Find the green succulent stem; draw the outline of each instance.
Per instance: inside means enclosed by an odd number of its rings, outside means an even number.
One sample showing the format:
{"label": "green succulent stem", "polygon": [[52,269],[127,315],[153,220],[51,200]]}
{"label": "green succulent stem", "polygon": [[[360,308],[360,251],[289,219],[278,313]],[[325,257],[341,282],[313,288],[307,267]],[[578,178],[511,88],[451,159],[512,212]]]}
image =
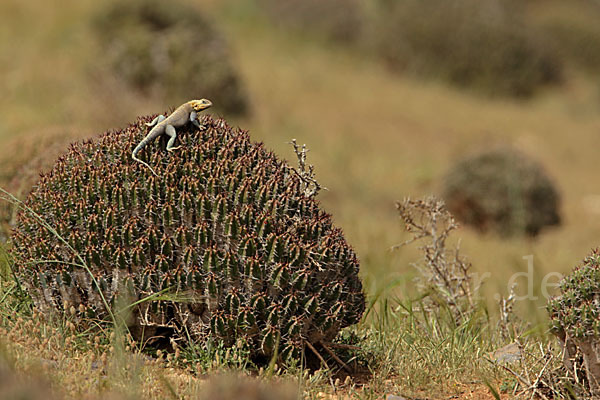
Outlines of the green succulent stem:
{"label": "green succulent stem", "polygon": [[117,326],[117,321],[110,307],[103,294],[100,286],[93,274],[91,270],[87,265],[85,261],[77,251],[49,224],[37,213],[11,193],[0,187],[0,192],[6,196],[0,199],[10,202],[20,209],[25,211],[32,216],[45,228],[70,250],[72,251],[75,256],[80,262],[80,266],[84,268],[89,275],[93,282],[114,325]]}

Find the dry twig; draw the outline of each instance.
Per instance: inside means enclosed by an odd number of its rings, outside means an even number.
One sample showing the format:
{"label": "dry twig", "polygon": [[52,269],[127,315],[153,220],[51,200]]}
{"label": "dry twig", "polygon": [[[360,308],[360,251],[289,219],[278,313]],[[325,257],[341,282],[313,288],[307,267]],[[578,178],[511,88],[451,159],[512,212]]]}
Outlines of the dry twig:
{"label": "dry twig", "polygon": [[321,341],[321,345],[331,357],[333,357],[335,361],[339,364],[349,373],[353,373],[353,370],[345,363],[330,349],[322,342]]}
{"label": "dry twig", "polygon": [[470,262],[464,257],[460,255],[460,242],[452,249],[447,248],[447,240],[451,232],[458,228],[458,224],[445,206],[444,202],[433,197],[422,200],[415,200],[407,199],[396,204],[398,211],[407,231],[412,235],[410,239],[392,248],[399,248],[418,241],[424,241],[423,245],[419,248],[423,254],[423,261],[413,264],[418,269],[426,280],[426,286],[432,287],[443,298],[443,302],[451,308],[457,318],[462,317],[465,311],[461,305],[466,298],[468,308],[472,309],[474,305],[473,295],[479,288],[473,286]]}
{"label": "dry twig", "polygon": [[304,194],[308,197],[312,197],[317,195],[320,190],[327,190],[327,188],[321,186],[315,177],[314,170],[314,166],[306,163],[307,155],[309,149],[307,149],[305,144],[300,147],[297,143],[295,138],[289,143],[292,145],[298,160],[298,167],[292,169],[302,182]]}

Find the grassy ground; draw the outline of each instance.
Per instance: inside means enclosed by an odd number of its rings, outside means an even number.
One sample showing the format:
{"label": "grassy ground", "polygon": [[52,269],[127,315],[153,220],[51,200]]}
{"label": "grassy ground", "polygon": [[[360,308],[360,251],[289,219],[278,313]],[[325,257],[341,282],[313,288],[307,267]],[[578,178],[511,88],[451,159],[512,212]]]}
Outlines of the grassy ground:
{"label": "grassy ground", "polygon": [[[524,256],[533,255],[533,293],[536,298],[517,302],[519,316],[535,325],[544,324],[544,299],[540,292],[542,279],[550,272],[566,273],[595,245],[600,234],[600,182],[597,178],[597,144],[600,125],[600,87],[573,71],[564,85],[524,102],[502,99],[490,99],[452,89],[440,83],[415,81],[391,73],[375,60],[363,57],[359,52],[304,38],[270,27],[253,14],[251,4],[208,1],[198,7],[211,14],[230,39],[235,60],[251,94],[252,116],[231,122],[251,131],[252,138],[263,141],[279,155],[292,160],[291,147],[285,143],[294,138],[312,148],[309,159],[315,165],[319,181],[330,190],[320,195],[324,208],[331,213],[361,257],[361,272],[368,295],[375,295],[395,283],[383,297],[403,301],[414,294],[410,262],[419,256],[413,248],[392,253],[389,247],[405,239],[393,203],[407,196],[416,197],[439,191],[441,179],[453,161],[468,153],[497,144],[512,144],[543,163],[561,191],[564,224],[533,240],[503,239],[462,228],[457,234],[462,237],[462,249],[480,274],[489,273],[483,289],[485,301],[494,306],[494,295],[507,296],[509,280],[514,273],[528,270]],[[124,124],[140,114],[160,112],[174,105],[128,92],[116,82],[102,82],[84,61],[102,56],[91,43],[86,20],[97,5],[89,1],[18,2],[13,0],[0,2],[0,92],[0,144],[14,137],[48,125],[80,126],[82,131],[104,131]],[[365,386],[345,386],[342,393],[370,398],[394,391],[443,398],[444,393],[488,393],[481,376],[487,376],[499,385],[506,376],[480,362],[482,354],[503,343],[489,327],[465,332],[440,328],[439,335],[411,327],[409,313],[397,311],[384,324],[379,317],[365,323],[371,349],[379,358],[379,369]],[[93,375],[89,347],[84,352],[66,354],[57,374],[67,387],[77,387],[69,373],[82,368]],[[325,379],[309,381],[310,397],[334,391]],[[31,344],[14,339],[13,354],[27,354]],[[517,293],[526,295],[527,281],[520,277]],[[74,389],[82,392],[99,390],[94,385]],[[379,310],[398,310],[396,303],[389,303]],[[398,374],[399,369],[413,365],[408,374]],[[161,390],[143,393],[160,398]],[[191,379],[184,371],[176,370],[185,379]]]}

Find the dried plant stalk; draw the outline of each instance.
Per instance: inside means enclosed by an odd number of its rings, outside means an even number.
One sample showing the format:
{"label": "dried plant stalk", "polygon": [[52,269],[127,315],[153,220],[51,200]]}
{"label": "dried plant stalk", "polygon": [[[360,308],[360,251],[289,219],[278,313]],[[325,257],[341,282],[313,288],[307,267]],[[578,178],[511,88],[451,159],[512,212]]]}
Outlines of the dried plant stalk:
{"label": "dried plant stalk", "polygon": [[400,217],[405,225],[405,229],[413,236],[408,240],[394,247],[395,248],[402,247],[420,241],[425,244],[418,248],[423,252],[423,260],[413,264],[420,272],[425,281],[422,285],[434,290],[454,313],[457,318],[464,316],[465,312],[473,309],[474,305],[473,295],[477,288],[473,286],[471,270],[472,265],[466,258],[460,255],[460,242],[454,248],[447,248],[447,241],[452,231],[459,227],[452,214],[446,209],[444,202],[434,197],[429,197],[422,200],[415,200],[407,199],[396,204]]}
{"label": "dried plant stalk", "polygon": [[292,145],[298,161],[298,167],[292,169],[301,181],[303,190],[306,197],[315,197],[321,189],[327,190],[327,188],[321,186],[315,177],[314,170],[314,166],[306,163],[308,150],[305,143],[300,147],[297,143],[296,138],[289,142]]}

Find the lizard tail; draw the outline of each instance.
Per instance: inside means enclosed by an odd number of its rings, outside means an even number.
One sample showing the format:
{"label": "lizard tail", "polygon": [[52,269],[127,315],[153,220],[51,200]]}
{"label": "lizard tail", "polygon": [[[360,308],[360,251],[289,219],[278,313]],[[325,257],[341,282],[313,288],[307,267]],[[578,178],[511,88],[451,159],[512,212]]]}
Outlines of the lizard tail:
{"label": "lizard tail", "polygon": [[136,152],[132,153],[132,159],[144,165],[156,176],[158,176],[155,171],[154,171],[150,165],[140,159],[136,157]]}

